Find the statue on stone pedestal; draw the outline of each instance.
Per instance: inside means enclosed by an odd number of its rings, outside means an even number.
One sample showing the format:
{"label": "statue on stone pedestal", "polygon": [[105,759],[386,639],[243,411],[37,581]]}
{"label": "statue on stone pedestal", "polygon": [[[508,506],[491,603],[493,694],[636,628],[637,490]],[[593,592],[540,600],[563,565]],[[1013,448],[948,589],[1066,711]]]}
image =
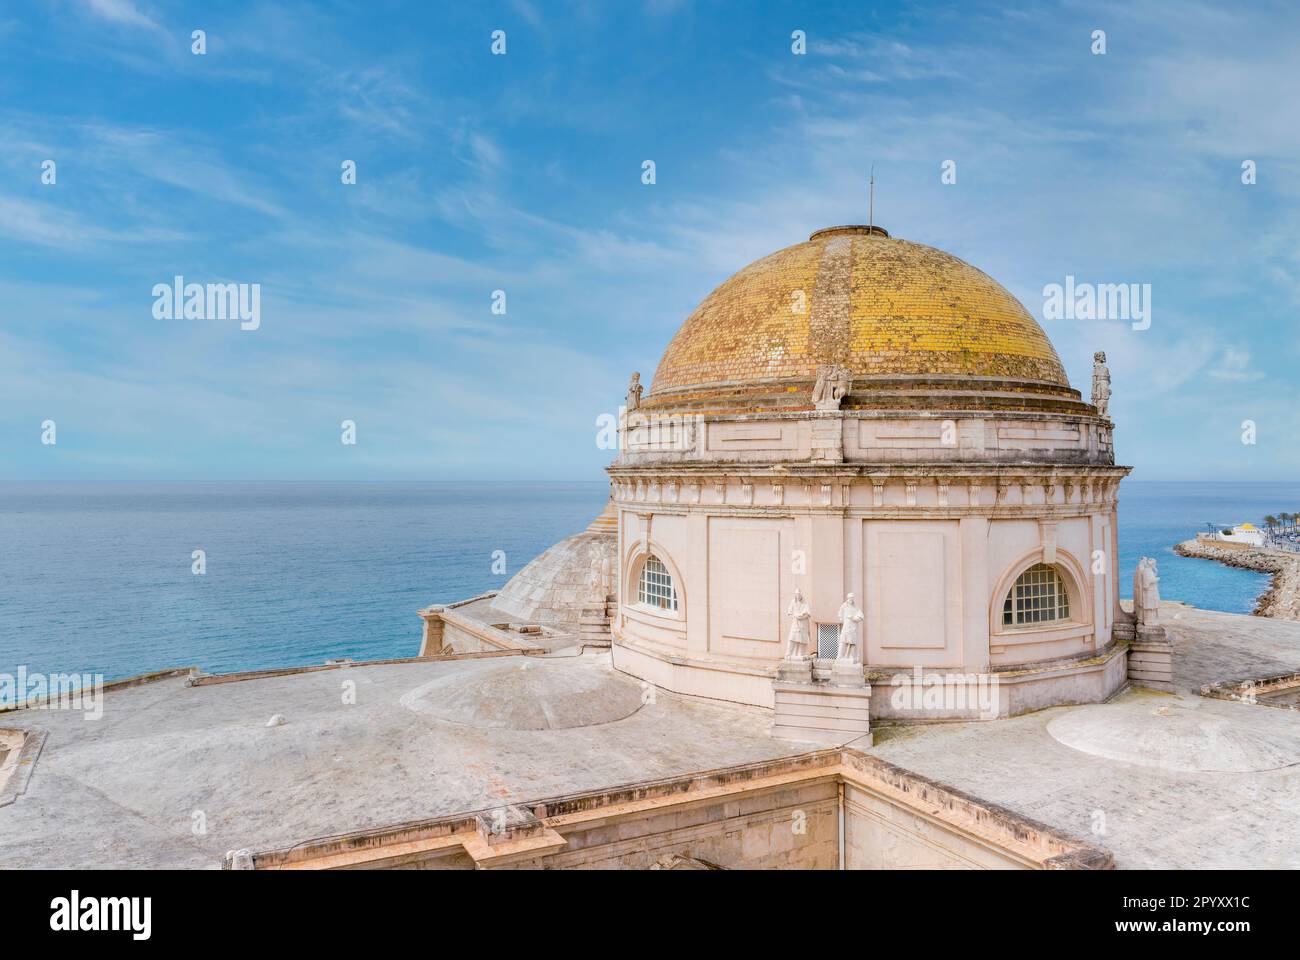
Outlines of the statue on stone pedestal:
{"label": "statue on stone pedestal", "polygon": [[1141,623],[1142,593],[1142,581],[1146,557],[1140,559],[1134,573],[1132,588],[1133,592],[1133,615],[1135,623]]}
{"label": "statue on stone pedestal", "polygon": [[856,605],[854,595],[850,592],[836,615],[841,619],[841,627],[837,660],[849,663],[860,663],[857,651],[860,633],[860,625],[864,620],[863,611]]}
{"label": "statue on stone pedestal", "polygon": [[627,389],[626,408],[627,413],[639,409],[643,388],[640,382],[640,377],[639,372],[633,372]]}
{"label": "statue on stone pedestal", "polygon": [[1108,404],[1111,394],[1110,375],[1106,362],[1106,354],[1100,351],[1094,354],[1094,366],[1092,378],[1092,385],[1091,402],[1097,408],[1099,416],[1108,417]]}
{"label": "statue on stone pedestal", "polygon": [[810,641],[810,630],[811,610],[801,591],[797,588],[786,612],[792,619],[784,659],[788,661],[800,662],[808,659],[807,651]]}
{"label": "statue on stone pedestal", "polygon": [[1159,597],[1157,561],[1153,558],[1145,557],[1140,561],[1139,570],[1141,581],[1141,596],[1140,601],[1135,593],[1135,612],[1138,612],[1138,622],[1145,627],[1154,627],[1158,625],[1159,617]]}

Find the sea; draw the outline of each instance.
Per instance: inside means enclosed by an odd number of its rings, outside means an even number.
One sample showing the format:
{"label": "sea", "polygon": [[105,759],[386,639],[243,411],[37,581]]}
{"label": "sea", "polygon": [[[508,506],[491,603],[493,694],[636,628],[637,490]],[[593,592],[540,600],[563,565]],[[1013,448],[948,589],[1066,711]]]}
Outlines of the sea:
{"label": "sea", "polygon": [[[46,486],[0,485],[0,672],[103,674],[106,681],[170,667],[194,666],[217,672],[319,663],[328,658],[368,659],[416,655],[422,628],[416,610],[494,590],[550,544],[584,528],[605,505],[607,482],[564,483],[133,484]],[[1269,583],[1266,575],[1173,555],[1172,546],[1213,524],[1257,522],[1267,513],[1300,512],[1300,483],[1123,482],[1120,494],[1121,594],[1129,598],[1136,560],[1145,554],[1158,558],[1162,595],[1212,609],[1248,614]]]}

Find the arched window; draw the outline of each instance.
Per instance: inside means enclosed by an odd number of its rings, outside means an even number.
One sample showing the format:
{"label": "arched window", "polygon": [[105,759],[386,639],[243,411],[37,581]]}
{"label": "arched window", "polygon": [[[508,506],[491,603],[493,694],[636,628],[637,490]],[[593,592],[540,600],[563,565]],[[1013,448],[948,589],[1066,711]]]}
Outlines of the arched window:
{"label": "arched window", "polygon": [[1064,621],[1070,618],[1069,597],[1064,583],[1056,568],[1046,564],[1039,563],[1030,567],[1019,576],[1005,599],[1003,610],[1003,626],[1021,626]]}
{"label": "arched window", "polygon": [[670,611],[677,611],[677,597],[670,573],[661,561],[653,555],[648,555],[642,565],[638,585],[638,602]]}

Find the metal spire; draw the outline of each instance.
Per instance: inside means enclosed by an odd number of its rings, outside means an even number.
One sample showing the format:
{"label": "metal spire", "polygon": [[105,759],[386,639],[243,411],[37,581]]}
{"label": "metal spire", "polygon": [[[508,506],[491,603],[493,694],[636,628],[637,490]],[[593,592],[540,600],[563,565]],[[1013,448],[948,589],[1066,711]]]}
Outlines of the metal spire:
{"label": "metal spire", "polygon": [[869,234],[874,224],[874,165],[872,163],[870,175],[869,198]]}

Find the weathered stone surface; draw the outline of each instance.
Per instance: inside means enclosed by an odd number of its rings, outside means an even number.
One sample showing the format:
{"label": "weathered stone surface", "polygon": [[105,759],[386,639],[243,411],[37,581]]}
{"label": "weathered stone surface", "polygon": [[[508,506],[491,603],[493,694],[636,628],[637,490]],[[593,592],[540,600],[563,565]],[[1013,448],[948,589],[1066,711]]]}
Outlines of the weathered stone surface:
{"label": "weathered stone surface", "polygon": [[587,530],[556,543],[530,562],[511,578],[492,601],[492,606],[513,620],[562,626],[577,633],[587,609],[605,606],[608,594],[612,592],[616,566],[616,534],[603,513]]}
{"label": "weathered stone surface", "polygon": [[819,365],[832,362],[847,365],[855,379],[886,375],[938,375],[1018,379],[1069,388],[1060,360],[1042,329],[1018,301],[986,274],[942,250],[868,231],[866,227],[841,227],[818,232],[809,240],[761,258],[724,282],[692,313],[666,351],[642,407],[655,409],[688,391],[692,399],[735,397],[737,386],[760,381],[798,384],[803,391],[812,391]]}
{"label": "weathered stone surface", "polygon": [[[0,863],[9,868],[211,868],[232,848],[260,850],[359,829],[582,790],[783,756],[806,749],[770,739],[766,714],[751,709],[687,702],[662,694],[620,721],[589,726],[524,731],[450,723],[402,706],[401,697],[439,677],[467,685],[501,660],[467,659],[348,667],[187,688],[181,676],[109,693],[102,720],[88,724],[80,712],[19,710],[2,715],[6,729],[47,729],[48,742],[24,795],[0,810]],[[608,653],[589,655],[614,682],[630,683],[613,672]],[[356,682],[356,703],[345,704],[339,694],[343,678]],[[191,813],[207,812],[207,834],[193,835]],[[270,730],[262,724],[277,709],[293,721]],[[562,655],[547,666],[576,666],[579,659]]]}
{"label": "weathered stone surface", "polygon": [[580,657],[567,660],[548,660],[538,657],[513,657],[489,662],[471,677],[449,674],[429,681],[403,695],[400,702],[405,707],[445,721],[475,727],[521,730],[553,730],[607,723],[627,717],[642,707],[641,685],[630,678],[612,672],[602,660]]}
{"label": "weathered stone surface", "polygon": [[1084,706],[1051,718],[1045,729],[1055,740],[1080,752],[1143,767],[1185,772],[1246,773],[1284,769],[1300,764],[1300,735],[1277,722],[1277,714],[1264,710],[1225,712],[1222,702],[1190,697],[1153,702],[1138,698],[1119,703]]}

